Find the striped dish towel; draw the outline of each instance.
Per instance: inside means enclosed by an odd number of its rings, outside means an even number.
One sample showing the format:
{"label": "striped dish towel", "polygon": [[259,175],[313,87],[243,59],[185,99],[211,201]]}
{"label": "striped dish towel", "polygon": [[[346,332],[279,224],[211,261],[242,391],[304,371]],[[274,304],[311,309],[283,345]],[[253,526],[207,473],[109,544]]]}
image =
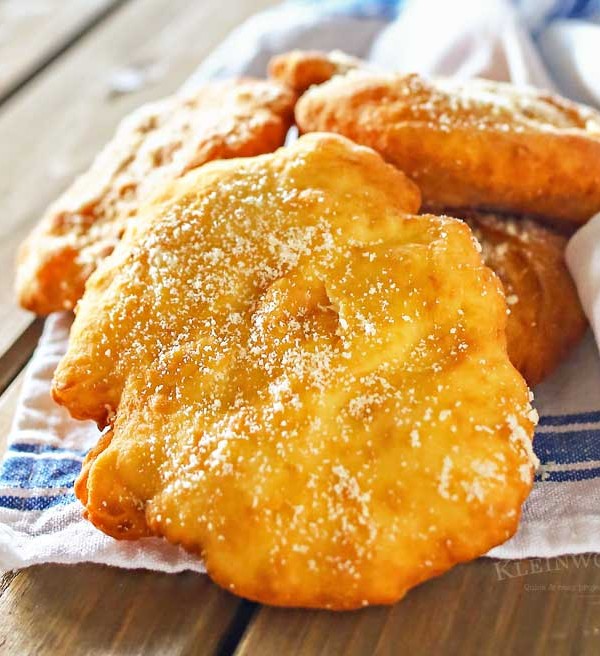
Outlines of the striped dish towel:
{"label": "striped dish towel", "polygon": [[[335,0],[328,2],[290,2],[255,16],[237,30],[207,59],[187,84],[188,88],[203,79],[241,74],[263,75],[271,54],[296,47],[329,49],[340,48],[385,67],[464,76],[481,75],[553,87],[551,63],[537,44],[557,37],[564,22],[569,30],[574,18],[600,17],[599,2],[545,2],[540,4],[525,0],[513,4],[503,1],[480,3],[463,2],[441,3],[429,0],[401,3],[388,0]],[[132,542],[112,540],[83,519],[72,489],[86,451],[98,440],[98,429],[90,422],[76,422],[50,400],[49,392],[52,372],[66,348],[71,315],[59,314],[49,317],[39,345],[30,363],[0,472],[0,568],[11,569],[46,562],[73,563],[85,561],[174,572],[188,569],[203,571],[201,563],[178,548],[154,537]],[[579,347],[551,378],[535,389],[535,404],[541,417],[533,446],[542,464],[516,536],[490,554],[500,558],[541,557],[600,550],[600,356],[591,330]],[[600,216],[575,235],[569,247],[569,262],[589,316],[600,337],[600,253],[592,246],[600,243]],[[581,83],[576,94],[600,98],[600,90]],[[573,71],[570,80],[590,80],[585,71]],[[448,57],[450,52],[461,52],[461,57]],[[585,26],[600,31],[591,21]]]}

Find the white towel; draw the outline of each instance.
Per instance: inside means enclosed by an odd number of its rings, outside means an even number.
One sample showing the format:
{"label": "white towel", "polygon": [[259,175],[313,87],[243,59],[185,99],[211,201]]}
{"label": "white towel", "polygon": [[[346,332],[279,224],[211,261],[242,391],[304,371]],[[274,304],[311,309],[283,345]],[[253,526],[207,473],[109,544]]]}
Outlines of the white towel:
{"label": "white towel", "polygon": [[[542,39],[545,27],[530,2],[526,2],[527,21],[507,2],[474,3],[463,1],[441,3],[430,0],[409,3],[401,12],[394,1],[339,0],[330,2],[286,4],[258,15],[239,28],[202,64],[186,85],[190,87],[207,78],[241,74],[263,75],[270,55],[294,47],[331,49],[340,48],[384,67],[463,76],[480,75],[551,87],[550,77],[527,28],[533,24]],[[8,569],[46,562],[75,563],[85,561],[174,572],[186,569],[203,570],[197,559],[157,538],[124,543],[105,536],[85,521],[71,489],[86,450],[97,441],[98,431],[93,424],[74,421],[50,400],[49,389],[53,369],[66,348],[70,315],[60,314],[48,318],[40,344],[29,366],[9,439],[9,447],[0,472],[0,568]],[[511,558],[600,551],[600,361],[592,332],[554,375],[535,390],[536,404],[542,418],[533,445],[542,463],[533,491],[526,504],[519,532],[512,540],[491,552],[496,557]],[[600,330],[600,216],[577,233],[569,245],[568,260],[598,339]],[[581,72],[570,77],[584,80],[589,93],[591,76]],[[576,42],[564,39],[565,47],[576,48]],[[570,62],[581,61],[574,52]],[[593,92],[599,97],[600,81]]]}

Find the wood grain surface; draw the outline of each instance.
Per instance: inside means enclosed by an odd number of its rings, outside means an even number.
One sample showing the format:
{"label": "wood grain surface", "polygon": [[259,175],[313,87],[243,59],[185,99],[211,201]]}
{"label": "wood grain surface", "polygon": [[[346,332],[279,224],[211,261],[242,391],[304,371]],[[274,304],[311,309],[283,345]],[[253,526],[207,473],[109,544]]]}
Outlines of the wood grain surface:
{"label": "wood grain surface", "polygon": [[[484,559],[463,566],[410,592],[404,601],[391,608],[370,608],[346,614],[268,608],[242,601],[215,587],[205,576],[189,573],[171,575],[142,571],[127,571],[91,564],[71,566],[45,565],[5,574],[0,581],[0,653],[18,656],[32,654],[227,654],[281,656],[289,654],[461,654],[572,655],[600,653],[600,555],[559,559],[500,562]],[[15,306],[12,291],[15,248],[46,207],[90,161],[113,132],[119,119],[138,104],[173,92],[226,33],[252,13],[272,4],[272,0],[244,0],[219,3],[205,0],[0,0],[0,267],[0,450],[3,450],[23,379],[22,369],[31,355],[43,324]]]}
{"label": "wood grain surface", "polygon": [[428,582],[410,592],[403,601],[390,608],[371,608],[344,614],[328,612],[261,608],[247,629],[237,652],[241,656],[287,654],[319,655],[408,654],[415,656],[438,654],[477,656],[487,654],[552,655],[556,654],[589,655],[600,653],[600,555],[593,557],[588,555],[561,559],[535,559],[519,561],[497,561],[482,559],[456,568],[440,578]]}
{"label": "wood grain surface", "polygon": [[97,21],[101,20],[118,4],[120,0],[4,0],[0,5],[0,98],[4,98],[22,85],[63,51],[87,30],[93,27]]}
{"label": "wood grain surface", "polygon": [[36,566],[15,575],[0,598],[0,649],[3,653],[41,656],[107,654],[208,654],[217,653],[235,618],[240,601],[212,584],[205,576],[189,573],[175,575],[137,570],[126,571],[99,565],[88,564],[75,566]]}

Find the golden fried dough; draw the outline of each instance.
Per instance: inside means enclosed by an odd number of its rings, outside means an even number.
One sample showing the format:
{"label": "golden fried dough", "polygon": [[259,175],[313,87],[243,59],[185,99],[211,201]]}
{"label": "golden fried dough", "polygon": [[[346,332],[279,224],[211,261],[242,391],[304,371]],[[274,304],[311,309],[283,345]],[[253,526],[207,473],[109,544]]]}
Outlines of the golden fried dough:
{"label": "golden fried dough", "polygon": [[336,135],[310,135],[273,154],[242,160],[213,162],[168,185],[140,214],[117,248],[90,279],[73,326],[68,350],[55,375],[53,396],[75,416],[111,426],[89,459],[76,489],[91,522],[117,539],[159,534],[201,556],[215,581],[240,595],[271,604],[342,609],[399,600],[409,588],[461,562],[478,556],[513,535],[534,474],[531,440],[535,418],[526,384],[507,358],[505,338],[506,307],[499,280],[483,263],[469,227],[457,219],[413,215],[419,204],[418,190],[404,175],[372,152]]}
{"label": "golden fried dough", "polygon": [[588,325],[573,281],[565,263],[564,255],[567,239],[555,231],[529,219],[463,211],[453,213],[468,223],[481,244],[484,261],[499,277],[503,283],[510,312],[507,324],[507,343],[510,359],[532,387],[552,372],[583,336]]}
{"label": "golden fried dough", "polygon": [[277,82],[246,79],[206,84],[194,92],[173,96],[140,108],[122,122],[114,138],[99,155],[90,168],[47,210],[40,223],[22,246],[18,257],[17,292],[20,303],[26,308],[40,314],[73,308],[83,293],[85,282],[100,260],[112,251],[129,220],[136,215],[140,204],[160,183],[173,179],[210,160],[260,154],[273,151],[283,143],[292,118],[295,95]]}
{"label": "golden fried dough", "polygon": [[325,52],[313,50],[309,51],[294,50],[273,57],[268,64],[268,72],[270,77],[290,87],[298,93],[304,93],[311,85],[324,83],[336,75],[346,73],[357,68],[366,68],[367,64],[359,59],[350,56],[340,51]]}
{"label": "golden fried dough", "polygon": [[342,134],[361,144],[372,147],[417,182],[427,203],[448,208],[467,207],[541,216],[581,224],[600,210],[600,113],[544,92],[483,80],[458,81],[450,79],[425,80],[417,75],[378,74],[355,71],[310,88],[296,104],[296,120],[301,132],[330,131]]}

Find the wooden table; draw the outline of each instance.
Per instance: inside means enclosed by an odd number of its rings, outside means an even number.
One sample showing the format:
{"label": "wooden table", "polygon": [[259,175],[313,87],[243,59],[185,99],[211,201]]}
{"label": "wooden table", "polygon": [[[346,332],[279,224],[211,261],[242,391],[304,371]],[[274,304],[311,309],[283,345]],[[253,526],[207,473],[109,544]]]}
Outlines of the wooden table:
{"label": "wooden table", "polygon": [[[0,586],[0,654],[280,654],[362,654],[379,653],[434,654],[600,654],[600,557],[586,564],[576,559],[499,563],[485,559],[463,566],[414,590],[403,602],[391,608],[372,608],[345,614],[267,608],[241,600],[216,587],[204,576],[193,574],[168,575],[142,571],[127,571],[92,565],[40,566],[3,576]],[[14,250],[45,207],[88,162],[112,133],[118,120],[136,105],[174,91],[227,32],[252,13],[270,4],[270,0],[241,0],[222,2],[191,0],[0,0],[0,278],[0,436],[6,438],[25,366],[40,334],[43,323],[15,306],[12,295]],[[114,85],[115,77],[132,70],[141,73],[147,83],[125,94]]]}

